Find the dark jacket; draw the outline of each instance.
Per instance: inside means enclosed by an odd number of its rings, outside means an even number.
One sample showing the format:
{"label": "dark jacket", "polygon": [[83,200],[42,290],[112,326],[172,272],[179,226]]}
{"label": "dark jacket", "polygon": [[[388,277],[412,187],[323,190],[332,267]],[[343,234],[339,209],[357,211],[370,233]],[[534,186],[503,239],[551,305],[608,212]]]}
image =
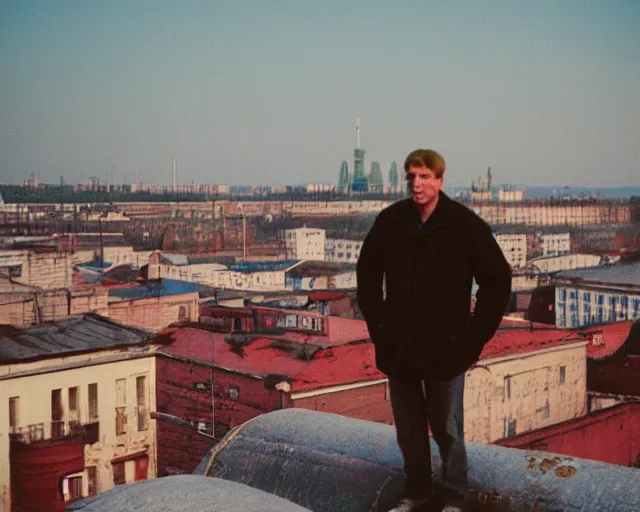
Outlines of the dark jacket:
{"label": "dark jacket", "polygon": [[[375,347],[377,367],[388,375],[440,380],[452,378],[465,371],[478,360],[482,349],[496,331],[508,304],[511,288],[511,270],[487,223],[463,205],[451,200],[441,191],[437,206],[423,226],[413,199],[401,200],[380,212],[362,246],[357,268],[357,298]],[[471,291],[473,277],[479,286],[474,315],[470,314]],[[383,300],[383,275],[386,296]]]}

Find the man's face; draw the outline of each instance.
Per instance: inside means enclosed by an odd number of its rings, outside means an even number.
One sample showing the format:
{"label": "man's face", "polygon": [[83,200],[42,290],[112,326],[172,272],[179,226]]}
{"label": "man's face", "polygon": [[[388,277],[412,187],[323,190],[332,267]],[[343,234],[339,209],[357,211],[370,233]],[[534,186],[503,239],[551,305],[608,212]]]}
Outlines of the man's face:
{"label": "man's face", "polygon": [[419,167],[411,166],[406,173],[407,184],[415,203],[419,205],[427,205],[436,200],[443,184],[443,177],[437,177],[434,171],[426,167]]}

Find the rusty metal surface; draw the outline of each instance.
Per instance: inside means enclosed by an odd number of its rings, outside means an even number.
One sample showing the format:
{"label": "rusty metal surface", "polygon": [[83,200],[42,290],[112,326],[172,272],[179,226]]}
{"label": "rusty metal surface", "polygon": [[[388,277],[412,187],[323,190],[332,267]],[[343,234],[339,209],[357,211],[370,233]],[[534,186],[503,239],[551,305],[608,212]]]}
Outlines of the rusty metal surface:
{"label": "rusty metal surface", "polygon": [[[388,510],[400,496],[402,485],[402,462],[393,427],[335,415],[298,409],[287,409],[260,416],[231,431],[198,466],[195,473],[236,481],[282,497],[316,512],[375,512]],[[512,449],[491,445],[468,443],[469,483],[468,496],[474,498],[475,504],[465,509],[478,511],[637,512],[640,508],[640,470],[542,452]],[[436,444],[432,441],[434,471],[436,484],[441,482],[442,470]]]}

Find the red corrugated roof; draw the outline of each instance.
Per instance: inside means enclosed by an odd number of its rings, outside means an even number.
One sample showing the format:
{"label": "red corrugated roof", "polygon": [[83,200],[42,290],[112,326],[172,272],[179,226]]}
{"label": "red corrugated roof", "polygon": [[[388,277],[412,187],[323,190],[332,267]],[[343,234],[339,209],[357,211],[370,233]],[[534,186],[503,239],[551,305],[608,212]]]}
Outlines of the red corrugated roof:
{"label": "red corrugated roof", "polygon": [[533,352],[549,348],[588,340],[587,338],[572,330],[558,329],[548,325],[508,318],[504,318],[499,330],[487,344],[481,355],[481,359],[486,359]]}
{"label": "red corrugated roof", "polygon": [[[587,356],[592,359],[604,359],[616,353],[624,344],[628,337],[633,322],[631,320],[591,327],[582,331],[586,334],[590,341],[587,347]],[[601,339],[598,335],[602,335]]]}
{"label": "red corrugated roof", "polygon": [[236,348],[224,339],[224,334],[188,327],[184,328],[175,327],[165,330],[161,335],[171,335],[173,341],[159,351],[168,354],[182,357],[242,373],[264,377],[270,374],[279,374],[290,378],[292,392],[385,378],[375,367],[373,345],[369,343],[339,346],[317,351],[313,359],[306,361],[299,358],[287,350],[275,347],[273,339],[259,338],[240,348]]}

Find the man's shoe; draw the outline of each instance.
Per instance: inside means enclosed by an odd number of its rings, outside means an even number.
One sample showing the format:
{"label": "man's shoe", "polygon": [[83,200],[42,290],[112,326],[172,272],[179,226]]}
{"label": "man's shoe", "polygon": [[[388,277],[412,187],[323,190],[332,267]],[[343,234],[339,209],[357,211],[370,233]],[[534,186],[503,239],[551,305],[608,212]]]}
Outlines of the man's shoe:
{"label": "man's shoe", "polygon": [[429,498],[419,499],[414,499],[404,498],[392,509],[388,512],[442,512],[442,504],[437,502],[440,501],[429,496]]}

